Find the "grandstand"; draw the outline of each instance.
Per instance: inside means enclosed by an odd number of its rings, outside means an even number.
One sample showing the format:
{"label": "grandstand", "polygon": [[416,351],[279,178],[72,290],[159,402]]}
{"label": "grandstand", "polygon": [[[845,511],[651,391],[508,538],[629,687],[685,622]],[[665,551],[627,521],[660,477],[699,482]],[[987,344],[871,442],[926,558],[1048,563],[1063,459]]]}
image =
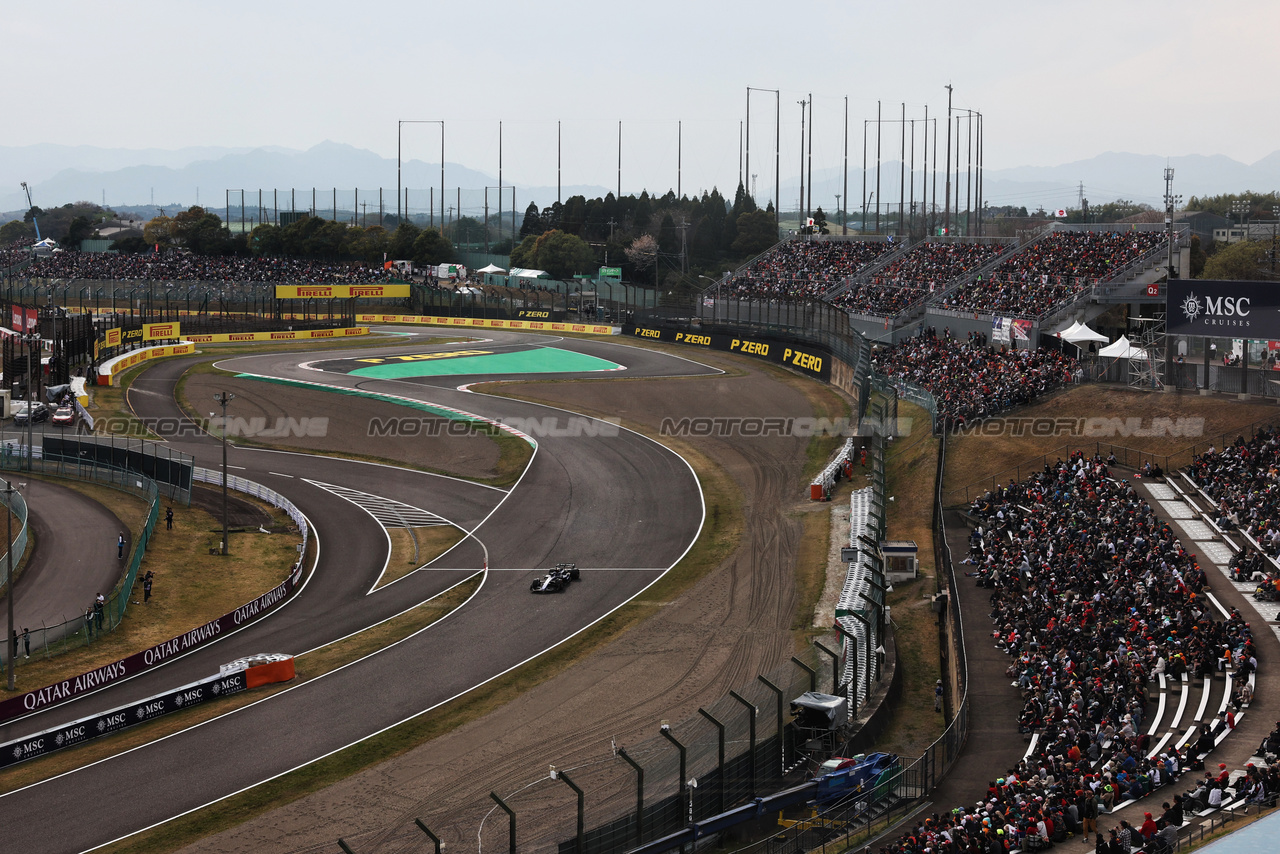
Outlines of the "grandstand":
{"label": "grandstand", "polygon": [[[1018,241],[1006,239],[933,239],[910,245],[804,237],[778,244],[714,288],[708,296],[721,300],[827,301],[848,313],[853,327],[873,340],[899,340],[919,326],[946,325],[959,332],[989,331],[995,318],[1029,320],[1032,328],[1030,339],[1068,313],[1083,315],[1103,311],[1107,303],[1145,301],[1146,285],[1165,276],[1169,235],[1158,224],[1071,226],[1054,223]],[[1183,253],[1190,234],[1184,226],[1174,236]]]}
{"label": "grandstand", "polygon": [[717,296],[723,298],[809,300],[818,298],[840,286],[845,280],[895,248],[895,244],[885,241],[843,240],[823,238],[790,240],[777,244],[717,287]]}

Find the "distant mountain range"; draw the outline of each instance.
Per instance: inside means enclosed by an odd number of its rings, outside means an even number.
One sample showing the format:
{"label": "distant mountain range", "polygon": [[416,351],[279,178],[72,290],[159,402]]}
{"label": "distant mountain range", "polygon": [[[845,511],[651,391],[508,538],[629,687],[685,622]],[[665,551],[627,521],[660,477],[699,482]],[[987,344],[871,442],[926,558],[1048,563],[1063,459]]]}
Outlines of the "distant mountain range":
{"label": "distant mountain range", "polygon": [[[256,210],[258,188],[264,189],[264,207],[311,209],[311,189],[322,181],[329,187],[317,187],[315,207],[322,212],[333,209],[333,185],[338,185],[338,212],[349,214],[355,207],[354,188],[360,188],[360,214],[377,215],[379,186],[385,211],[394,213],[396,161],[343,143],[325,142],[303,151],[274,147],[249,148],[118,149],[60,145],[0,146],[0,212],[0,220],[20,216],[28,205],[19,183],[28,182],[35,204],[47,208],[85,199],[146,216],[163,206],[171,212],[198,203],[217,211],[225,205],[227,188],[244,188],[246,207]],[[1085,160],[1049,167],[988,168],[984,177],[984,195],[989,204],[1049,209],[1078,207],[1079,188],[1092,205],[1122,199],[1163,207],[1165,166],[1175,168],[1173,192],[1184,198],[1250,190],[1265,192],[1280,189],[1280,155],[1280,150],[1248,165],[1221,155],[1173,157],[1110,152]],[[496,187],[496,176],[455,163],[446,163],[446,209],[451,217],[458,204],[455,187]],[[837,193],[844,194],[844,175],[837,169],[815,171],[811,196],[814,205],[832,211]],[[439,187],[440,165],[414,160],[402,163],[402,187]],[[897,161],[881,164],[881,196],[884,206],[896,212],[901,178]],[[521,186],[516,192],[516,209],[522,211],[533,200],[541,207],[555,202],[557,187]],[[464,215],[479,216],[483,208],[483,189],[464,191],[461,204]],[[562,195],[604,196],[610,189],[598,185],[575,185],[562,188]],[[848,197],[859,199],[864,182],[861,167],[850,165]],[[795,209],[799,182],[791,180],[782,183],[783,210]],[[427,209],[428,191],[415,190],[409,202],[414,211]],[[917,169],[915,181],[917,199],[927,178]],[[944,176],[938,175],[937,205],[943,205]],[[499,203],[496,190],[489,191],[490,213],[496,212]],[[966,200],[965,173],[960,174],[960,200]],[[511,208],[509,189],[502,195],[504,212]],[[874,193],[874,169],[867,177],[868,194]],[[283,199],[289,188],[298,188],[295,201]],[[720,187],[725,197],[732,198],[733,188]],[[270,198],[272,186],[280,190],[280,199]],[[238,207],[238,192],[233,191],[233,207]],[[433,198],[434,208],[440,210],[440,198]],[[665,194],[666,187],[650,189]]]}

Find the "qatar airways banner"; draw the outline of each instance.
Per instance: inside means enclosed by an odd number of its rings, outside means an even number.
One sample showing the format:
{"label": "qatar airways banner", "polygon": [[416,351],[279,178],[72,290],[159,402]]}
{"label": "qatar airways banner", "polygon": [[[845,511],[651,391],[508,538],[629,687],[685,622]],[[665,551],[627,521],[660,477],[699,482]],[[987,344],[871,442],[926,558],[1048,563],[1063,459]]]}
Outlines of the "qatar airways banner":
{"label": "qatar airways banner", "polygon": [[142,700],[128,706],[120,707],[47,730],[0,746],[0,768],[32,759],[137,725],[164,715],[247,690],[246,671],[242,670],[187,685],[164,694]]}
{"label": "qatar airways banner", "polygon": [[290,576],[276,587],[237,609],[188,632],[127,657],[82,674],[17,696],[0,703],[0,723],[51,707],[123,680],[177,657],[188,651],[220,638],[274,608],[289,598],[301,582],[303,561],[299,560]]}
{"label": "qatar airways banner", "polygon": [[1280,288],[1274,282],[1173,279],[1167,287],[1166,328],[1168,334],[1210,337],[1253,339],[1280,339]]}

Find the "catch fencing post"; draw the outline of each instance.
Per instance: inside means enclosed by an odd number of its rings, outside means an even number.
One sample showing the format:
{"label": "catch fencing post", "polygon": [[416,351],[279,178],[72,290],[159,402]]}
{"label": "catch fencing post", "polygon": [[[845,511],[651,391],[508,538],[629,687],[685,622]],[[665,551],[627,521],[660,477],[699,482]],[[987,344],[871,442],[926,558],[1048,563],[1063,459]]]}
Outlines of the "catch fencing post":
{"label": "catch fencing post", "polygon": [[508,813],[509,821],[509,854],[516,854],[516,816],[514,812],[496,793],[491,791],[490,796],[504,812]]}
{"label": "catch fencing post", "polygon": [[424,832],[432,841],[434,845],[435,854],[441,854],[443,846],[438,836],[434,833],[418,817],[415,821],[416,826]]}
{"label": "catch fencing post", "polygon": [[726,772],[725,767],[725,738],[726,728],[724,724],[719,721],[704,709],[700,707],[697,712],[718,729],[718,770],[719,774],[718,797],[718,813],[724,813],[726,808],[725,803]]}
{"label": "catch fencing post", "polygon": [[[637,846],[641,843],[643,836],[644,798],[644,769],[626,753],[625,748],[619,748],[618,755],[634,769],[637,775],[637,797],[635,838]],[[754,756],[751,764],[754,770]]]}
{"label": "catch fencing post", "polygon": [[583,790],[577,785],[563,772],[554,772],[552,776],[556,776],[575,792],[577,797],[577,825],[576,848],[577,854],[585,854],[585,799]]}
{"label": "catch fencing post", "polygon": [[758,707],[748,701],[735,691],[730,689],[729,693],[732,698],[740,703],[747,709],[749,733],[749,763],[750,797],[756,797],[757,789],[756,748],[756,716],[758,712]]}

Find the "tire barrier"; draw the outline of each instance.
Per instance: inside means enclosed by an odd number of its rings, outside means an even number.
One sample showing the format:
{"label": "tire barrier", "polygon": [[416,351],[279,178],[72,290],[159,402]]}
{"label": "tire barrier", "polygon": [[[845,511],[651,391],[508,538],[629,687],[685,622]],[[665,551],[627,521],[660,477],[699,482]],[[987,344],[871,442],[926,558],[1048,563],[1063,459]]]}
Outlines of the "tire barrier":
{"label": "tire barrier", "polygon": [[852,476],[855,448],[853,439],[849,438],[832,460],[812,481],[810,487],[810,499],[816,501],[828,500],[835,482],[842,477],[847,478]]}

